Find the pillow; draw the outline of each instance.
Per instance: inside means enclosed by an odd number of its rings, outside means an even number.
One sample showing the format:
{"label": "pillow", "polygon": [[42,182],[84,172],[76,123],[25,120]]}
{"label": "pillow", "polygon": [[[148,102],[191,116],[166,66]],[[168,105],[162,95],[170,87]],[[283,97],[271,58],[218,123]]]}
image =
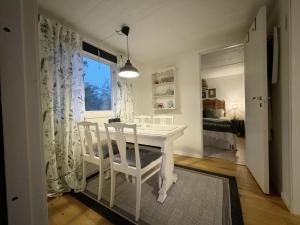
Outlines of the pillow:
{"label": "pillow", "polygon": [[224,109],[204,109],[203,112],[203,118],[217,118],[224,117],[225,113]]}
{"label": "pillow", "polygon": [[215,112],[217,117],[220,118],[225,116],[225,110],[223,109],[216,109],[215,111],[217,112]]}

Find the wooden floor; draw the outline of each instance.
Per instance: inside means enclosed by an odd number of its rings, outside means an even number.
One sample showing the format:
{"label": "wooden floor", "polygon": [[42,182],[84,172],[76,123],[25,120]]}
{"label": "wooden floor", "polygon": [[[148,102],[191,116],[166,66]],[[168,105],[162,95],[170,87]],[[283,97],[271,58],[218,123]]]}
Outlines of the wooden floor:
{"label": "wooden floor", "polygon": [[[175,162],[178,164],[200,169],[232,176],[235,176],[237,180],[239,190],[245,225],[300,225],[300,217],[295,216],[290,214],[280,198],[276,194],[264,195],[259,188],[245,166],[236,165],[230,161],[214,158],[196,159],[196,158],[180,156],[175,156]],[[62,197],[53,199],[48,201],[49,211],[49,225],[107,225],[111,223],[103,217],[87,207],[80,202],[69,195],[65,195]]]}

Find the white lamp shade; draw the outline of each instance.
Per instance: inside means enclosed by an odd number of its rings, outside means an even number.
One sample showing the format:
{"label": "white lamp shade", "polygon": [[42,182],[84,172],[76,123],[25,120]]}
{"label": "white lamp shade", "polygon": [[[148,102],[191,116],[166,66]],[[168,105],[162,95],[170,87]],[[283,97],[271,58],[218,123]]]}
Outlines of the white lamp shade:
{"label": "white lamp shade", "polygon": [[139,73],[134,71],[120,71],[119,74],[120,77],[127,78],[134,78],[139,76]]}
{"label": "white lamp shade", "polygon": [[120,69],[119,73],[118,73],[120,77],[127,78],[134,78],[139,76],[140,75],[137,69],[131,64],[130,60],[127,60],[127,61],[124,66]]}
{"label": "white lamp shade", "polygon": [[238,104],[234,103],[236,104],[232,104],[232,108],[233,110],[237,110],[238,108]]}

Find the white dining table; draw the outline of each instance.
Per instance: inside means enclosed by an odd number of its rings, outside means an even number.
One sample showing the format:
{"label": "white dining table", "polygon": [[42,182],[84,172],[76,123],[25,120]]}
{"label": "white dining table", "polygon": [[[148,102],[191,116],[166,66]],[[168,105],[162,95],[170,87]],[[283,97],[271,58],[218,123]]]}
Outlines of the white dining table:
{"label": "white dining table", "polygon": [[[162,167],[160,172],[161,178],[159,184],[159,196],[157,201],[163,203],[167,196],[167,192],[170,188],[178,179],[177,175],[174,171],[174,162],[173,151],[174,141],[183,135],[184,131],[187,127],[186,125],[168,125],[146,124],[137,124],[137,135],[138,143],[144,145],[159,147],[158,150],[162,151]],[[124,132],[127,142],[134,142],[133,138],[133,134],[132,130],[126,130],[125,128]],[[99,130],[102,135],[105,135],[105,127],[101,126]],[[114,139],[114,134],[115,132],[112,128],[111,132],[111,138]]]}

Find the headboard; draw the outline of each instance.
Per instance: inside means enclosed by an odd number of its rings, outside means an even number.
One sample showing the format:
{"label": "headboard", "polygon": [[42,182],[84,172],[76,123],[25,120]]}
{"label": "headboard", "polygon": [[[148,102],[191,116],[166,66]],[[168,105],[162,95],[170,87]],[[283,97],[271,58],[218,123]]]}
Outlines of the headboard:
{"label": "headboard", "polygon": [[225,112],[225,102],[224,100],[212,99],[207,99],[203,100],[203,109],[223,109]]}

